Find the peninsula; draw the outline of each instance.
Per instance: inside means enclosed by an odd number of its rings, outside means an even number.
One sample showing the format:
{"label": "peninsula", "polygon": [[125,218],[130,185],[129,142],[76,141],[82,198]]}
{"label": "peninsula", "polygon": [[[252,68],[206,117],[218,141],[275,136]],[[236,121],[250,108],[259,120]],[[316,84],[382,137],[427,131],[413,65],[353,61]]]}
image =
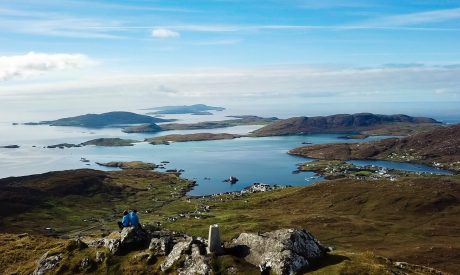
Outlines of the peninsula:
{"label": "peninsula", "polygon": [[218,121],[210,121],[194,123],[186,124],[175,123],[163,124],[161,125],[161,129],[165,131],[170,130],[188,130],[209,129],[222,128],[238,126],[245,125],[266,125],[278,120],[278,118],[274,117],[265,118],[263,117],[248,115],[243,116],[229,116],[235,119],[233,119]]}
{"label": "peninsula", "polygon": [[402,162],[412,162],[425,164],[458,172],[460,172],[460,124],[455,125],[438,127],[434,130],[419,133],[403,138],[389,138],[378,141],[355,143],[345,143],[321,144],[301,147],[290,150],[289,153],[295,155],[318,159],[333,159],[338,160],[361,159],[373,159],[388,160]]}

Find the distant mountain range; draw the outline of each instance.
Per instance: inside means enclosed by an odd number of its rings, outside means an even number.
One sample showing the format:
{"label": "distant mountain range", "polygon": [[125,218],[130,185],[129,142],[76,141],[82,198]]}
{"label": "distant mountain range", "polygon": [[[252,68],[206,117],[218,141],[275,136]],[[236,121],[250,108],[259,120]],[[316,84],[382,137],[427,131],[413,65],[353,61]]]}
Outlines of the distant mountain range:
{"label": "distant mountain range", "polygon": [[328,133],[359,133],[363,131],[375,129],[390,125],[399,124],[403,125],[412,124],[439,124],[441,123],[431,118],[423,117],[413,117],[399,114],[397,115],[383,115],[367,113],[358,113],[356,114],[340,114],[328,116],[304,117],[297,117],[286,119],[276,121],[253,132],[253,135],[258,136],[292,135],[297,134]]}
{"label": "distant mountain range", "polygon": [[174,120],[162,119],[146,115],[142,115],[130,112],[117,111],[115,112],[110,112],[99,114],[89,114],[72,117],[63,118],[55,120],[38,122],[39,123],[26,123],[26,125],[39,125],[62,126],[72,126],[94,128],[98,128],[117,125],[125,125],[147,123],[169,122]]}
{"label": "distant mountain range", "polygon": [[157,110],[148,114],[194,114],[198,115],[205,114],[210,114],[206,112],[209,111],[222,111],[226,109],[222,107],[216,107],[210,106],[203,104],[197,104],[193,105],[171,106],[166,106],[150,108],[144,110]]}

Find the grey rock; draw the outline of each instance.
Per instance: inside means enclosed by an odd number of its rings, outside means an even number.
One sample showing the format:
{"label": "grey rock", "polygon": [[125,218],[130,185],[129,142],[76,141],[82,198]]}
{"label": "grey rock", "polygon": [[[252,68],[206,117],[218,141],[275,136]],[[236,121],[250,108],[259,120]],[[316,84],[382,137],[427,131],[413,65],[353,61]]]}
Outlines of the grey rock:
{"label": "grey rock", "polygon": [[120,243],[123,249],[128,249],[132,247],[142,245],[148,242],[149,239],[146,233],[142,230],[136,227],[127,227],[122,229]]}
{"label": "grey rock", "polygon": [[93,262],[89,257],[85,257],[80,263],[80,270],[85,270],[91,268],[93,266]]}
{"label": "grey rock", "polygon": [[209,258],[201,254],[204,248],[195,243],[191,245],[191,254],[186,256],[184,263],[184,267],[179,269],[178,270],[179,275],[196,275],[194,274],[206,275],[211,273],[211,268],[209,262]]}
{"label": "grey rock", "polygon": [[121,243],[119,239],[103,239],[104,243],[104,246],[108,248],[112,255],[113,254],[118,254],[118,253],[120,250]]}
{"label": "grey rock", "polygon": [[96,262],[99,263],[103,263],[105,260],[107,256],[106,256],[105,252],[101,251],[97,251],[96,254]]}
{"label": "grey rock", "polygon": [[152,238],[149,246],[149,250],[151,251],[153,255],[158,256],[162,256],[167,255],[170,253],[173,243],[172,239],[169,235],[164,237],[156,238]]}
{"label": "grey rock", "polygon": [[182,255],[186,254],[186,251],[190,250],[190,246],[191,246],[193,240],[190,237],[185,240],[177,243],[178,244],[175,244],[172,250],[169,254],[165,260],[161,265],[161,270],[164,271],[168,269],[173,266],[175,262],[179,260]]}
{"label": "grey rock", "polygon": [[47,252],[38,260],[36,268],[32,274],[35,275],[42,275],[47,273],[57,267],[62,259],[62,254],[52,255],[53,256],[48,256],[48,252]]}
{"label": "grey rock", "polygon": [[242,233],[237,239],[233,240],[233,244],[246,250],[245,260],[256,266],[268,266],[277,274],[296,274],[300,269],[308,267],[311,261],[321,258],[326,254],[326,250],[315,237],[305,230],[287,229],[283,229],[261,234]]}

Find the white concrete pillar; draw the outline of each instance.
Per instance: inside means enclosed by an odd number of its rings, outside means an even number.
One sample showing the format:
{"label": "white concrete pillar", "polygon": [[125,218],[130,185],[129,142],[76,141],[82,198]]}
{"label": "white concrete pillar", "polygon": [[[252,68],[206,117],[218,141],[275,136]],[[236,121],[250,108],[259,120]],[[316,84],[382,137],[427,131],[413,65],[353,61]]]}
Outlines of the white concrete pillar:
{"label": "white concrete pillar", "polygon": [[212,224],[214,225],[210,225],[208,239],[208,253],[218,253],[222,251],[220,235],[219,226],[218,224]]}

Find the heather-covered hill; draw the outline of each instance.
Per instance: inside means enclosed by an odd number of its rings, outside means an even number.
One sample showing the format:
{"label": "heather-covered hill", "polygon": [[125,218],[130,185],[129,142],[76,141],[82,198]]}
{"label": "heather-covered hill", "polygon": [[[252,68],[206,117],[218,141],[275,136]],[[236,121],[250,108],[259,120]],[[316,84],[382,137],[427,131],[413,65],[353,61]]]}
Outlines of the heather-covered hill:
{"label": "heather-covered hill", "polygon": [[306,117],[297,117],[286,119],[276,121],[253,132],[254,136],[267,136],[284,135],[301,134],[324,133],[359,133],[363,131],[373,130],[393,125],[401,125],[401,126],[426,124],[430,125],[435,124],[439,124],[439,122],[433,119],[424,117],[413,117],[405,115],[382,115],[367,113],[359,113],[355,114],[340,114],[328,116]]}

